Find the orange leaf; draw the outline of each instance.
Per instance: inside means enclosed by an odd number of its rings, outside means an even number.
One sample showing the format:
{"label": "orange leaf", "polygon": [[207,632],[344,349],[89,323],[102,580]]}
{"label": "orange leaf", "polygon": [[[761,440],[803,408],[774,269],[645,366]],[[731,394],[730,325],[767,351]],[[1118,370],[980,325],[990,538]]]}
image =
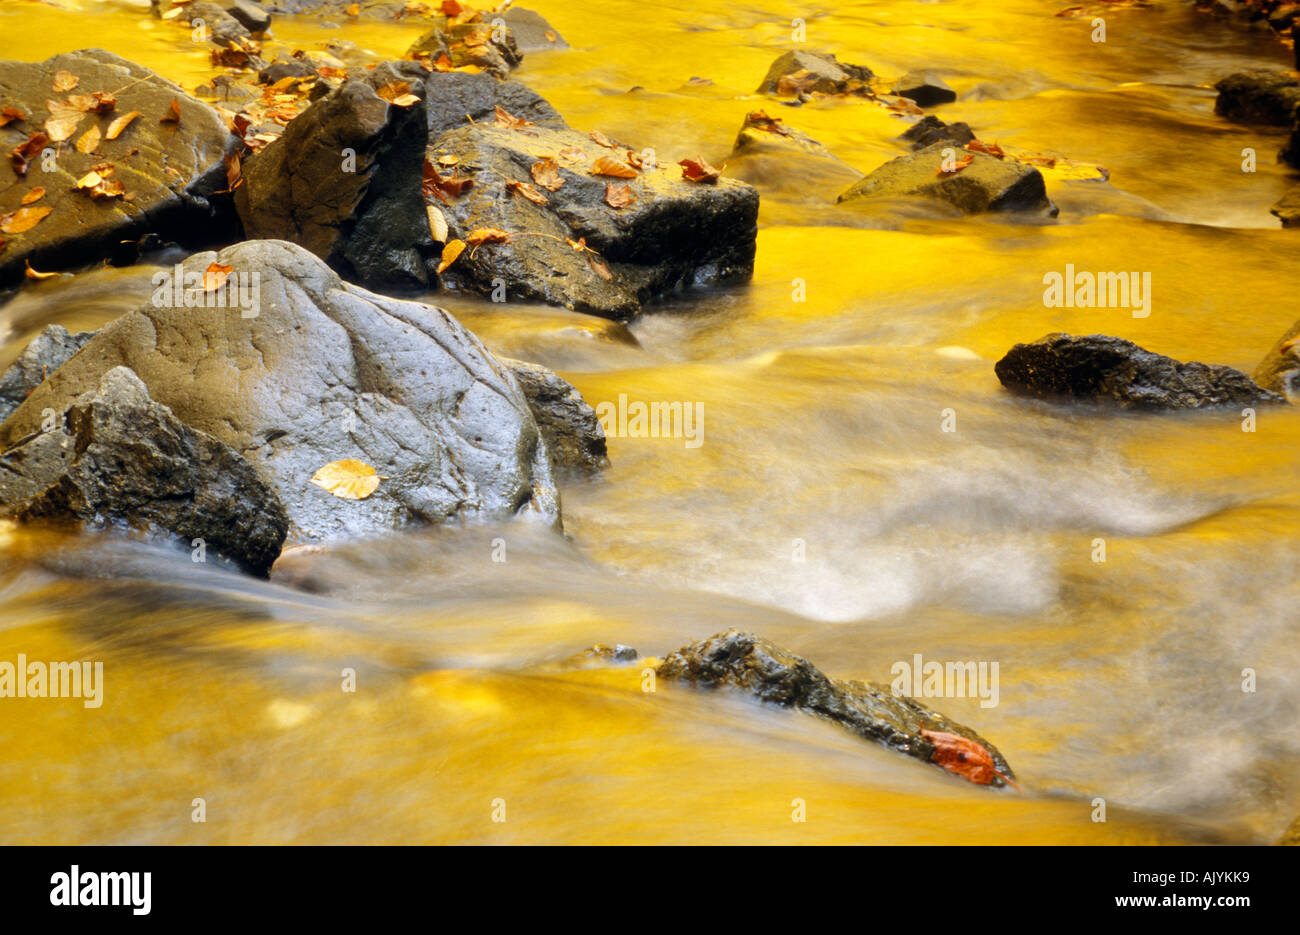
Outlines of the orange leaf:
{"label": "orange leaf", "polygon": [[14,212],[0,216],[0,233],[15,234],[27,231],[34,227],[53,211],[53,207],[22,207]]}
{"label": "orange leaf", "polygon": [[106,131],[105,136],[106,140],[114,140],[127,128],[134,119],[141,114],[137,111],[131,111],[113,120]]}
{"label": "orange leaf", "polygon": [[593,175],[601,175],[622,178],[636,178],[638,174],[636,170],[626,163],[611,157],[600,157],[594,162],[589,172]]}
{"label": "orange leaf", "polygon": [[345,8],[345,14],[350,17],[357,17],[360,13],[360,8],[358,4],[354,3]]}
{"label": "orange leaf", "polygon": [[994,156],[1000,159],[1004,158],[1005,154],[1001,147],[996,144],[986,144],[978,140],[973,140],[966,144],[965,148],[969,151],[982,153]]}
{"label": "orange leaf", "polygon": [[617,209],[623,208],[635,201],[635,197],[632,193],[628,185],[615,185],[611,183],[606,183],[605,201],[611,207]]}
{"label": "orange leaf", "polygon": [[76,141],[75,147],[77,151],[83,154],[91,154],[99,144],[101,140],[101,132],[97,126],[93,126]]}
{"label": "orange leaf", "polygon": [[545,205],[549,203],[549,199],[530,184],[515,180],[511,180],[506,183],[506,191],[517,194],[538,205]]}
{"label": "orange leaf", "polygon": [[214,261],[205,271],[203,281],[203,292],[208,293],[213,292],[221,288],[225,283],[233,267],[221,265]]}
{"label": "orange leaf", "polygon": [[467,245],[463,240],[455,239],[448,242],[444,247],[441,256],[441,260],[436,272],[440,274],[453,264],[456,260],[464,251]]}
{"label": "orange leaf", "polygon": [[957,159],[951,167],[942,166],[935,174],[944,175],[954,175],[972,164],[974,160],[974,153],[969,153],[959,159]]}
{"label": "orange leaf", "polygon": [[588,136],[592,141],[603,147],[612,149],[619,148],[617,144],[613,142],[605,135],[598,131],[591,131]]}
{"label": "orange leaf", "polygon": [[60,93],[72,90],[79,84],[79,78],[68,71],[64,70],[60,70],[54,75],[53,86],[53,91]]}
{"label": "orange leaf", "polygon": [[11,151],[10,156],[16,174],[21,177],[26,175],[31,158],[41,151],[49,141],[48,135],[41,131],[35,131],[24,142]]}
{"label": "orange leaf", "polygon": [[25,261],[25,275],[28,279],[37,280],[42,280],[54,277],[59,273],[51,272],[40,272],[32,268],[29,261]]}
{"label": "orange leaf", "polygon": [[590,266],[602,279],[609,281],[613,279],[613,275],[606,264],[593,253],[588,253],[587,258]]}
{"label": "orange leaf", "polygon": [[1019,786],[1012,780],[997,770],[995,762],[987,749],[973,740],[953,733],[932,731],[922,728],[920,734],[935,747],[931,761],[945,769],[963,777],[973,783],[985,785],[992,784],[994,777],[999,777],[1019,791]]}
{"label": "orange leaf", "polygon": [[0,127],[5,126],[12,122],[26,120],[25,116],[17,108],[11,107],[4,107],[0,112]]}
{"label": "orange leaf", "polygon": [[47,106],[50,112],[50,117],[44,122],[44,128],[52,142],[61,142],[71,137],[84,116],[84,112],[65,102],[47,100]]}
{"label": "orange leaf", "polygon": [[163,123],[174,123],[179,124],[181,118],[178,98],[173,98],[170,104],[167,112],[159,121]]}
{"label": "orange leaf", "polygon": [[683,178],[691,182],[712,184],[717,182],[722,171],[711,166],[700,157],[693,159],[685,159],[678,162],[682,169]]}
{"label": "orange leaf", "polygon": [[536,183],[551,192],[557,191],[565,184],[565,180],[559,175],[557,163],[552,159],[546,158],[541,161],[533,163],[530,169],[532,177]]}
{"label": "orange leaf", "polygon": [[495,122],[497,126],[515,129],[531,125],[531,122],[524,119],[515,117],[498,105],[494,109]]}
{"label": "orange leaf", "polygon": [[27,205],[39,200],[45,195],[45,188],[37,186],[21,198],[21,205]]}
{"label": "orange leaf", "polygon": [[511,234],[503,230],[492,228],[479,228],[472,231],[466,236],[466,240],[469,245],[477,247],[482,244],[505,243],[511,243]]}

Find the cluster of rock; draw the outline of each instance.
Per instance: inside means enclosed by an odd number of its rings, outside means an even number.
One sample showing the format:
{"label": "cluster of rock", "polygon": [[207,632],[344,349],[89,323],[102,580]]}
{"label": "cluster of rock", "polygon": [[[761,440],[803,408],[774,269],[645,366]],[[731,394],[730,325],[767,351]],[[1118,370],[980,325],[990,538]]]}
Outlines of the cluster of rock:
{"label": "cluster of rock", "polygon": [[[1216,114],[1238,123],[1289,127],[1290,133],[1278,156],[1279,160],[1295,168],[1300,168],[1300,77],[1292,73],[1269,70],[1254,70],[1232,74],[1215,83],[1218,94],[1215,105]],[[1295,186],[1270,209],[1286,228],[1300,225],[1300,186]]]}

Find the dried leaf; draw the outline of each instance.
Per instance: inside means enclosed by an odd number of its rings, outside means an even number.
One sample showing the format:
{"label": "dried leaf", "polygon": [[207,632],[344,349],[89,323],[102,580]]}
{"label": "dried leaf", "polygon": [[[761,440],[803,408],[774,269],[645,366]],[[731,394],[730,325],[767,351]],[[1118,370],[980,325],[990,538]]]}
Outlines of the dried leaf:
{"label": "dried leaf", "polygon": [[531,122],[522,118],[515,117],[498,105],[494,109],[495,124],[498,126],[515,129],[531,125]]}
{"label": "dried leaf", "polygon": [[955,160],[951,166],[943,165],[937,170],[936,174],[941,175],[954,175],[972,164],[974,160],[974,153],[968,153],[959,159]]}
{"label": "dried leaf", "polygon": [[93,126],[87,131],[80,136],[76,142],[75,147],[77,151],[83,154],[91,154],[99,144],[101,140],[101,132],[97,126]]}
{"label": "dried leaf", "polygon": [[173,98],[168,108],[167,112],[160,120],[161,123],[174,123],[179,124],[181,117],[180,112],[179,99]]}
{"label": "dried leaf", "polygon": [[419,102],[420,98],[410,92],[409,82],[403,81],[395,81],[384,85],[377,89],[376,94],[384,100],[396,106],[407,107]]}
{"label": "dried leaf", "polygon": [[43,131],[35,131],[24,142],[11,151],[10,156],[15,173],[21,177],[27,174],[30,159],[43,150],[49,139]]}
{"label": "dried leaf", "polygon": [[55,73],[53,84],[53,91],[59,93],[67,92],[77,87],[80,79],[67,70],[61,70]]}
{"label": "dried leaf", "polygon": [[83,112],[65,102],[47,100],[47,106],[50,112],[50,116],[43,124],[51,142],[62,142],[71,137],[84,116]]}
{"label": "dried leaf", "polygon": [[683,178],[691,182],[713,184],[717,182],[721,174],[721,170],[711,166],[700,157],[694,159],[684,159],[678,163],[682,168]]}
{"label": "dried leaf", "polygon": [[994,156],[1000,159],[1004,159],[1005,153],[999,145],[995,144],[987,144],[977,140],[972,140],[964,146],[968,151],[982,153]]}
{"label": "dried leaf", "polygon": [[53,207],[43,206],[41,207],[22,207],[11,213],[0,216],[0,233],[15,234],[30,230],[52,212]]}
{"label": "dried leaf", "polygon": [[466,236],[466,240],[469,245],[477,247],[482,244],[505,243],[511,243],[511,234],[506,231],[494,228],[479,228],[472,231]]}
{"label": "dried leaf", "polygon": [[341,499],[360,500],[369,497],[378,488],[380,480],[372,466],[354,459],[342,459],[328,464],[319,469],[311,478],[311,482]]}
{"label": "dried leaf", "polygon": [[116,139],[131,123],[141,113],[137,111],[131,111],[113,120],[110,124],[105,134],[105,139],[110,140]]}
{"label": "dried leaf", "polygon": [[231,153],[225,157],[224,162],[227,180],[227,190],[232,191],[239,186],[242,181],[242,164],[239,154],[237,153]]}
{"label": "dried leaf", "polygon": [[215,292],[224,286],[233,267],[219,264],[214,261],[204,272],[203,283],[203,293]]}
{"label": "dried leaf", "polygon": [[534,182],[549,191],[554,192],[559,190],[565,184],[565,180],[560,176],[556,162],[548,157],[531,165],[530,172]]}
{"label": "dried leaf", "polygon": [[587,160],[586,155],[582,149],[572,146],[567,146],[560,150],[558,154],[558,161],[568,167],[574,167],[584,165]]}
{"label": "dried leaf", "polygon": [[93,112],[99,115],[103,115],[115,109],[117,101],[114,95],[108,92],[98,91],[93,93],[94,102],[89,109]]}
{"label": "dried leaf", "polygon": [[430,232],[434,241],[440,243],[446,243],[449,230],[445,216],[436,205],[426,205],[426,210]]}
{"label": "dried leaf", "polygon": [[617,209],[624,208],[635,201],[635,197],[628,185],[615,185],[611,183],[606,183],[605,200],[610,207]]}
{"label": "dried leaf", "polygon": [[594,272],[604,280],[609,281],[613,280],[613,275],[608,266],[598,257],[593,253],[589,252],[587,255],[588,262]]}
{"label": "dried leaf", "polygon": [[440,9],[443,14],[450,17],[454,17],[458,16],[464,11],[464,7],[456,0],[442,0]]}
{"label": "dried leaf", "polygon": [[530,184],[524,182],[513,180],[506,182],[506,191],[517,194],[538,205],[545,205],[549,203],[549,199]]}
{"label": "dried leaf", "polygon": [[3,127],[12,122],[26,120],[25,115],[15,107],[4,107],[0,112],[0,127]]}
{"label": "dried leaf", "polygon": [[438,162],[441,165],[450,167],[459,164],[459,157],[453,154],[449,154],[439,157]]}
{"label": "dried leaf", "polygon": [[45,189],[38,185],[22,197],[20,204],[27,205],[39,200],[45,195]]}
{"label": "dried leaf", "polygon": [[34,280],[45,280],[57,276],[57,272],[40,272],[32,268],[29,261],[25,261],[25,274],[26,278]]}
{"label": "dried leaf", "polygon": [[446,243],[442,251],[440,263],[437,269],[438,274],[440,274],[453,264],[459,256],[463,253],[467,246],[464,240],[455,239]]}
{"label": "dried leaf", "polygon": [[953,733],[932,731],[922,728],[920,734],[935,747],[931,761],[947,770],[963,777],[973,783],[985,785],[992,784],[994,777],[999,777],[1019,791],[1019,786],[1012,780],[997,770],[995,762],[987,749],[973,740]]}
{"label": "dried leaf", "polygon": [[576,241],[566,237],[566,243],[573,249],[578,252],[583,252],[587,250],[585,242],[585,237],[582,237]]}
{"label": "dried leaf", "polygon": [[588,136],[592,141],[603,147],[612,149],[619,148],[619,146],[602,133],[598,131],[591,131]]}
{"label": "dried leaf", "polygon": [[622,161],[611,157],[599,157],[593,164],[590,170],[590,174],[624,178],[636,178],[638,174],[634,168]]}

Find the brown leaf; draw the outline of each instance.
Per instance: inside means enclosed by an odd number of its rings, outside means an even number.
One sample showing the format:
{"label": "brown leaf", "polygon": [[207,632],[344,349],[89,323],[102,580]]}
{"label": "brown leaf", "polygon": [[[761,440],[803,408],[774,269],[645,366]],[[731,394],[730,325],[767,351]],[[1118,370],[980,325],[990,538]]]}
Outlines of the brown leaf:
{"label": "brown leaf", "polygon": [[174,123],[179,124],[181,118],[179,102],[177,98],[173,98],[168,108],[167,112],[160,120],[161,123]]}
{"label": "brown leaf", "polygon": [[84,116],[84,112],[65,102],[47,100],[47,106],[50,112],[50,116],[43,124],[51,142],[62,142],[71,137]]}
{"label": "brown leaf", "polygon": [[578,252],[583,252],[588,249],[585,243],[585,237],[582,237],[576,241],[566,237],[566,243],[573,249]]}
{"label": "brown leaf", "polygon": [[557,191],[565,184],[565,180],[560,176],[556,162],[548,157],[531,165],[530,170],[531,175],[535,182],[547,190],[553,192]]}
{"label": "brown leaf", "polygon": [[494,228],[479,228],[470,232],[465,239],[469,245],[476,247],[482,244],[492,244],[499,243],[506,244],[511,242],[511,234],[506,231]]}
{"label": "brown leaf", "polygon": [[141,114],[137,111],[131,111],[113,120],[110,124],[105,134],[106,140],[115,140],[127,128],[134,119]]}
{"label": "brown leaf", "polygon": [[967,153],[966,155],[956,160],[951,167],[942,164],[935,174],[942,175],[954,175],[972,164],[974,160],[974,153]]}
{"label": "brown leaf", "polygon": [[443,14],[450,17],[454,17],[458,16],[464,11],[464,7],[456,0],[442,0],[440,9]]}
{"label": "brown leaf", "polygon": [[506,188],[509,192],[520,195],[532,202],[539,205],[545,205],[549,203],[549,199],[530,184],[524,182],[513,180],[506,182]]}
{"label": "brown leaf", "polygon": [[522,118],[515,117],[498,105],[494,109],[495,125],[513,129],[517,129],[526,126],[530,126],[531,122]]}
{"label": "brown leaf", "polygon": [[602,133],[598,131],[591,131],[588,136],[592,141],[603,147],[612,149],[619,148],[619,146]]}
{"label": "brown leaf", "polygon": [[218,264],[214,260],[204,272],[203,283],[203,293],[215,292],[224,286],[233,267]]}
{"label": "brown leaf", "polygon": [[384,85],[376,90],[376,94],[386,101],[396,106],[407,107],[419,102],[420,98],[410,92],[410,84],[405,81],[395,81]]}
{"label": "brown leaf", "polygon": [[0,112],[0,127],[5,126],[12,122],[26,120],[25,115],[15,107],[4,107]]}
{"label": "brown leaf", "polygon": [[53,84],[53,91],[59,93],[67,92],[77,87],[80,79],[67,70],[61,70],[55,73]]}
{"label": "brown leaf", "polygon": [[22,197],[20,204],[27,205],[39,200],[45,195],[45,189],[39,185]]}
{"label": "brown leaf", "polygon": [[617,209],[624,208],[635,201],[635,197],[628,185],[615,185],[611,183],[606,183],[605,200],[610,207]]}
{"label": "brown leaf", "polygon": [[567,167],[574,167],[582,165],[586,163],[587,159],[586,155],[582,149],[572,146],[567,146],[560,150],[558,154],[558,160]]}
{"label": "brown leaf", "polygon": [[66,100],[66,105],[83,113],[90,111],[95,104],[95,100],[93,96],[89,94],[71,94]]}
{"label": "brown leaf", "polygon": [[438,274],[442,273],[455,262],[458,257],[463,253],[467,246],[465,241],[457,239],[453,239],[445,244],[441,256],[440,264],[437,269]]}
{"label": "brown leaf", "polygon": [[999,777],[1019,791],[1019,786],[1011,779],[998,771],[991,755],[985,747],[970,739],[953,733],[932,731],[922,728],[920,734],[935,747],[931,761],[947,770],[963,777],[973,783],[985,785],[992,784],[995,777]]}
{"label": "brown leaf", "polygon": [[747,113],[746,120],[746,126],[763,131],[785,136],[789,136],[791,131],[783,125],[782,119],[772,117],[762,110]]}
{"label": "brown leaf", "polygon": [[35,131],[9,154],[16,174],[21,177],[27,174],[30,159],[43,150],[49,140],[48,136],[42,131]]}
{"label": "brown leaf", "polygon": [[0,216],[0,233],[15,234],[30,230],[52,212],[52,207],[44,206],[42,207],[22,207],[11,213]]}
{"label": "brown leaf", "polygon": [[1005,153],[998,144],[987,144],[977,140],[972,140],[964,146],[968,151],[982,153],[994,156],[999,159],[1004,159]]}
{"label": "brown leaf", "polygon": [[77,151],[83,154],[91,154],[99,144],[101,140],[101,132],[97,126],[93,126],[87,131],[80,136],[76,142],[75,147]]}
{"label": "brown leaf", "polygon": [[600,157],[594,162],[589,172],[593,175],[601,175],[622,178],[636,178],[638,174],[636,170],[626,163],[611,157]]}
{"label": "brown leaf", "polygon": [[49,279],[58,275],[56,272],[40,272],[32,268],[29,261],[25,261],[25,275],[28,279],[37,280]]}
{"label": "brown leaf", "polygon": [[240,157],[238,153],[231,153],[225,157],[224,162],[226,172],[228,191],[232,191],[239,185],[242,180],[242,166]]}
{"label": "brown leaf", "polygon": [[608,266],[598,257],[594,253],[588,252],[587,259],[594,272],[604,280],[609,281],[613,280],[613,275]]}
{"label": "brown leaf", "polygon": [[683,178],[691,182],[713,184],[717,182],[721,174],[721,170],[711,166],[700,157],[694,159],[685,159],[678,162],[682,169]]}

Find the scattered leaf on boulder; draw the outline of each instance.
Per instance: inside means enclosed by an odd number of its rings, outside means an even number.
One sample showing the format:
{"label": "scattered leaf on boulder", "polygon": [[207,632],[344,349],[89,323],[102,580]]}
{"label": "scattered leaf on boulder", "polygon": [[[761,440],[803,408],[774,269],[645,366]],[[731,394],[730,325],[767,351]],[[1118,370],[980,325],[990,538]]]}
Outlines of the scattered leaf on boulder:
{"label": "scattered leaf on boulder", "polygon": [[17,108],[8,106],[0,109],[0,127],[5,126],[12,122],[25,120],[27,118]]}
{"label": "scattered leaf on boulder", "polygon": [[22,197],[20,204],[27,205],[39,200],[45,195],[45,189],[38,185]]}
{"label": "scattered leaf on boulder", "polygon": [[83,154],[90,154],[96,149],[101,140],[101,132],[97,126],[92,126],[90,129],[80,136],[76,142],[75,147],[77,151]]}
{"label": "scattered leaf on boulder", "polygon": [[356,459],[342,459],[323,466],[311,477],[311,482],[341,499],[358,500],[367,498],[378,488],[380,480],[373,467]]}
{"label": "scattered leaf on boulder", "polygon": [[9,154],[16,174],[21,177],[27,174],[30,160],[38,153],[42,151],[45,146],[49,141],[47,134],[41,131],[35,131]]}
{"label": "scattered leaf on boulder", "polygon": [[951,165],[942,165],[936,174],[943,175],[953,175],[968,167],[973,163],[974,157],[973,153],[969,153],[957,160]]}
{"label": "scattered leaf on boulder", "polygon": [[410,92],[409,82],[404,81],[393,81],[376,89],[376,94],[384,100],[396,106],[407,107],[419,102],[420,98]]}
{"label": "scattered leaf on boulder", "polygon": [[515,180],[511,180],[506,183],[506,190],[515,194],[517,194],[538,205],[545,205],[549,203],[549,199],[530,184]]}
{"label": "scattered leaf on boulder", "polygon": [[530,169],[531,175],[536,183],[551,192],[557,191],[565,184],[565,180],[559,175],[557,163],[553,159],[547,158],[546,159],[533,163]]}
{"label": "scattered leaf on boulder", "polygon": [[685,159],[678,162],[682,169],[683,178],[691,182],[712,184],[717,182],[721,174],[721,170],[711,166],[700,156],[695,159]]}
{"label": "scattered leaf on boulder", "polygon": [[181,119],[179,103],[178,99],[173,98],[168,108],[167,112],[159,121],[163,123],[174,123],[179,124]]}
{"label": "scattered leaf on boulder", "polygon": [[61,142],[71,137],[84,117],[84,112],[76,107],[65,102],[46,100],[50,115],[44,123],[45,130],[51,142]]}
{"label": "scattered leaf on boulder", "polygon": [[449,230],[445,216],[437,206],[430,204],[426,206],[426,211],[430,233],[435,242],[442,243],[446,242]]}
{"label": "scattered leaf on boulder", "polygon": [[619,148],[618,144],[614,143],[605,135],[599,131],[591,131],[588,136],[592,141],[603,147],[612,149]]}
{"label": "scattered leaf on boulder", "polygon": [[628,185],[618,185],[606,183],[605,200],[610,207],[617,209],[623,208],[635,201],[635,197]]}
{"label": "scattered leaf on boulder", "polygon": [[523,127],[532,125],[531,121],[521,118],[516,117],[497,104],[494,110],[495,121],[496,125],[513,129],[518,129]]}
{"label": "scattered leaf on boulder", "polygon": [[61,93],[75,89],[79,82],[79,78],[66,70],[60,70],[54,75],[53,86],[53,91]]}

